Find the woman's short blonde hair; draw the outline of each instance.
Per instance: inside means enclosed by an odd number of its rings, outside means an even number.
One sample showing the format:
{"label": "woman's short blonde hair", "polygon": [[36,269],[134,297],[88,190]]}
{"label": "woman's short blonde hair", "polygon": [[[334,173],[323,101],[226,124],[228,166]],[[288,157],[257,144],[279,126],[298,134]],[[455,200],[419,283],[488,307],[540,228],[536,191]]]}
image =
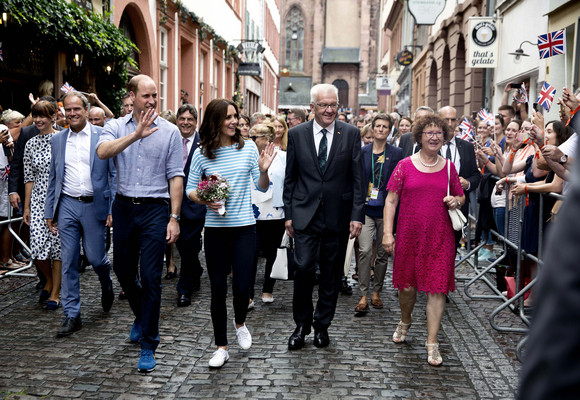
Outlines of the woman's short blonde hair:
{"label": "woman's short blonde hair", "polygon": [[263,136],[267,137],[269,142],[273,142],[276,133],[274,125],[271,123],[260,123],[262,124],[257,124],[253,126],[250,130],[249,134],[250,138],[253,136]]}
{"label": "woman's short blonde hair", "polygon": [[5,124],[9,124],[10,122],[14,120],[19,119],[21,120],[25,118],[22,114],[17,111],[9,109],[8,109],[3,112],[2,113],[1,118],[1,122]]}

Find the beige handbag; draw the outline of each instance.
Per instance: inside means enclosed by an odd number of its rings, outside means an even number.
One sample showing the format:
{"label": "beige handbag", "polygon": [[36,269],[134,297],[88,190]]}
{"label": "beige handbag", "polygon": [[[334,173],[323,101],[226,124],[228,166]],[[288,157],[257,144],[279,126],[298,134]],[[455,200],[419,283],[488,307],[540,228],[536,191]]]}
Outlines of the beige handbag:
{"label": "beige handbag", "polygon": [[[448,209],[448,211],[454,231],[461,231],[463,227],[467,222],[466,218],[460,209]],[[450,166],[451,162],[447,159],[447,171],[448,179],[447,196],[451,195],[450,194]]]}

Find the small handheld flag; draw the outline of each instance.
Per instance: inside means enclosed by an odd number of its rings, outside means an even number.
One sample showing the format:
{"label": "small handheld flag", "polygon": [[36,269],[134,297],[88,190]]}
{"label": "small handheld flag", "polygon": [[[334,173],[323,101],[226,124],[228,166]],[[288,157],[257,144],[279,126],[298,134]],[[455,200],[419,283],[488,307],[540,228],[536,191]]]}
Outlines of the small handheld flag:
{"label": "small handheld flag", "polygon": [[65,82],[65,83],[61,88],[60,90],[64,93],[66,94],[70,92],[75,91],[74,87],[73,87],[67,82]]}
{"label": "small handheld flag", "polygon": [[556,31],[538,36],[538,46],[540,59],[542,59],[554,56],[554,55],[565,54],[565,31],[563,30]]}
{"label": "small handheld flag", "polygon": [[481,109],[478,113],[478,117],[489,125],[493,125],[495,120],[494,116],[491,113],[484,109]]}
{"label": "small handheld flag", "polygon": [[461,139],[469,141],[473,141],[474,139],[474,128],[470,121],[466,118],[464,118],[460,124],[459,127],[461,131],[461,133],[459,136]]}
{"label": "small handheld flag", "polygon": [[550,110],[552,102],[556,93],[556,89],[550,85],[546,82],[544,82],[543,86],[540,92],[540,94],[536,102],[546,109],[548,111]]}

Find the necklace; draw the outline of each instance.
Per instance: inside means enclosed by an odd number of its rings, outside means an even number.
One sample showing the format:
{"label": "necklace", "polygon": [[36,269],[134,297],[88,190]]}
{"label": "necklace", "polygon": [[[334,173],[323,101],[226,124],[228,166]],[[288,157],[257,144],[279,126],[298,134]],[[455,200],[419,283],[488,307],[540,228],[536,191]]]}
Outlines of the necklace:
{"label": "necklace", "polygon": [[421,164],[425,167],[432,167],[436,166],[439,162],[439,158],[437,155],[437,158],[435,162],[431,164],[429,164],[423,161],[423,160],[420,153],[419,154],[419,160]]}

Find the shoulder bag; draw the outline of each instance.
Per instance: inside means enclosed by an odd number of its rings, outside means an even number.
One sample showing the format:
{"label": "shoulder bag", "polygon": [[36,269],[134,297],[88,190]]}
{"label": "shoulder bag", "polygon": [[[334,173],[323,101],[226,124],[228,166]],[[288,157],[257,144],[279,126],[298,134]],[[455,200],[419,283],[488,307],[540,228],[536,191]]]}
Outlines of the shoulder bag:
{"label": "shoulder bag", "polygon": [[[448,209],[448,211],[454,231],[461,231],[463,227],[467,222],[466,218],[463,214],[460,209]],[[450,194],[450,166],[451,162],[447,159],[447,173],[448,177],[447,196],[451,195]]]}

